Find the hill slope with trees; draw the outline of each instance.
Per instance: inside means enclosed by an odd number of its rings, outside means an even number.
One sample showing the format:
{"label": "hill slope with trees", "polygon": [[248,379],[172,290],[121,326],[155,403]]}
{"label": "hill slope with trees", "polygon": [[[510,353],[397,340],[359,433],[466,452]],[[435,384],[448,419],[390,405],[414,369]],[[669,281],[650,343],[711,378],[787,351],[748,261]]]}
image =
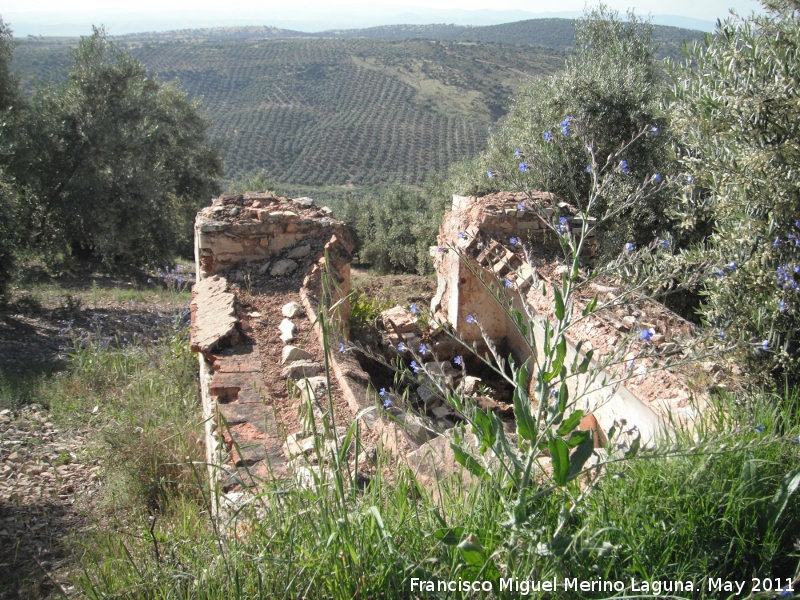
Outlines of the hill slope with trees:
{"label": "hill slope with trees", "polygon": [[[504,115],[519,83],[541,75],[550,75],[563,68],[565,53],[574,43],[574,22],[563,19],[545,19],[487,27],[462,27],[449,25],[399,26],[308,34],[265,27],[222,28],[124,36],[118,40],[160,80],[176,80],[191,98],[200,99],[212,122],[210,134],[220,145],[227,179],[239,179],[253,172],[279,184],[358,186],[382,185],[393,182],[420,186],[431,173],[446,171],[450,165],[484,150],[491,127]],[[39,77],[62,78],[69,60],[70,40],[30,39],[18,45],[13,64],[24,85],[31,87]],[[683,39],[695,39],[700,33],[660,26],[666,48],[674,54]]]}

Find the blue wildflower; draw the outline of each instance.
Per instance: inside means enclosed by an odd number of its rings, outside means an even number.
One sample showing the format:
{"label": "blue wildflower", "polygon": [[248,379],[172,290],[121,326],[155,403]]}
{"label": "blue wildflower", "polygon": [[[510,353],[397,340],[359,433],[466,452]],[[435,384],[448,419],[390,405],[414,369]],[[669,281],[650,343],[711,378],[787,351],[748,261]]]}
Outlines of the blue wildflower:
{"label": "blue wildflower", "polygon": [[519,170],[522,172],[528,172],[529,170],[529,166],[524,162],[523,162],[519,164]]}
{"label": "blue wildflower", "polygon": [[519,202],[517,206],[517,210],[519,211],[523,211],[527,209],[526,208],[524,204],[525,203]]}
{"label": "blue wildflower", "polygon": [[780,312],[784,312],[787,310],[788,306],[785,300],[781,300],[779,307]]}
{"label": "blue wildflower", "polygon": [[511,237],[509,240],[510,244],[515,245],[517,245],[518,241],[519,240],[515,237]]}
{"label": "blue wildflower", "polygon": [[455,365],[459,366],[463,366],[463,360],[462,356],[458,355],[460,356],[456,356],[453,361]]}
{"label": "blue wildflower", "polygon": [[774,242],[773,244],[773,248],[777,248],[779,247],[781,242],[780,237],[776,237]]}
{"label": "blue wildflower", "polygon": [[769,350],[770,346],[769,340],[764,340],[761,344],[761,348],[764,352],[765,351]]}
{"label": "blue wildflower", "polygon": [[341,342],[339,344],[339,352],[341,353],[345,352],[345,344]]}
{"label": "blue wildflower", "polygon": [[519,149],[515,149],[514,153],[515,157],[519,158],[522,154],[520,150]]}
{"label": "blue wildflower", "polygon": [[658,173],[656,173],[653,178],[653,179],[656,183],[660,183],[662,180],[662,176]]}
{"label": "blue wildflower", "polygon": [[629,252],[633,252],[635,250],[635,246],[633,243],[629,242],[625,244],[624,249]]}
{"label": "blue wildflower", "polygon": [[397,347],[397,351],[402,352],[406,351],[407,347],[406,346],[403,342],[400,342]]}
{"label": "blue wildflower", "polygon": [[458,233],[459,240],[460,238],[461,240],[466,239],[466,233],[462,231]]}
{"label": "blue wildflower", "polygon": [[505,279],[504,282],[506,288],[510,288],[514,285],[513,284],[510,279]]}
{"label": "blue wildflower", "polygon": [[629,170],[628,164],[626,160],[621,160],[619,167],[622,173],[626,175],[630,173],[630,168]]}
{"label": "blue wildflower", "polygon": [[670,243],[668,239],[665,239],[660,242],[660,246],[663,248],[669,248]]}
{"label": "blue wildflower", "polygon": [[565,217],[560,217],[559,222],[558,228],[557,228],[560,233],[568,233],[569,231],[569,223],[567,218]]}
{"label": "blue wildflower", "polygon": [[754,427],[755,431],[759,433],[763,433],[765,431],[765,427],[763,424],[759,424]]}
{"label": "blue wildflower", "polygon": [[543,134],[543,139],[544,137],[545,142],[550,142],[552,138],[552,136],[550,132],[549,131],[545,131]]}
{"label": "blue wildflower", "polygon": [[411,304],[410,309],[410,313],[411,311],[412,315],[416,315],[418,311],[418,308],[416,304]]}
{"label": "blue wildflower", "polygon": [[585,173],[591,174],[592,172],[592,168],[590,164],[589,166],[587,166],[585,170],[587,172]]}
{"label": "blue wildflower", "polygon": [[640,334],[640,339],[644,341],[651,341],[651,340],[654,334],[655,336],[655,330],[652,328],[648,328],[650,329],[642,330]]}
{"label": "blue wildflower", "polygon": [[466,323],[471,324],[472,324],[478,321],[474,315],[468,315],[466,318]]}
{"label": "blue wildflower", "polygon": [[657,126],[653,126],[651,130],[652,134],[654,135],[658,135],[659,133],[659,129]]}
{"label": "blue wildflower", "polygon": [[718,336],[720,340],[724,340],[725,338],[725,332],[722,330],[721,329],[718,333]]}
{"label": "blue wildflower", "polygon": [[561,126],[562,134],[565,136],[569,136],[570,132],[569,129],[569,125],[572,118],[571,116],[566,116],[562,122],[561,121]]}
{"label": "blue wildflower", "polygon": [[730,271],[734,271],[737,267],[738,266],[736,262],[734,261],[732,261],[729,265],[729,267]]}
{"label": "blue wildflower", "polygon": [[425,344],[421,344],[419,348],[419,352],[422,356],[423,355],[427,354],[428,350],[426,345]]}
{"label": "blue wildflower", "polygon": [[414,373],[417,374],[419,373],[419,366],[416,361],[412,360],[410,364],[410,366]]}
{"label": "blue wildflower", "polygon": [[492,178],[494,177],[494,173],[491,169],[487,169],[487,176],[488,178]]}
{"label": "blue wildflower", "polygon": [[380,397],[384,397],[386,394],[386,389],[384,388],[380,388],[379,395]]}
{"label": "blue wildflower", "polygon": [[692,185],[693,183],[693,177],[692,175],[688,175],[686,179],[686,184],[688,185]]}

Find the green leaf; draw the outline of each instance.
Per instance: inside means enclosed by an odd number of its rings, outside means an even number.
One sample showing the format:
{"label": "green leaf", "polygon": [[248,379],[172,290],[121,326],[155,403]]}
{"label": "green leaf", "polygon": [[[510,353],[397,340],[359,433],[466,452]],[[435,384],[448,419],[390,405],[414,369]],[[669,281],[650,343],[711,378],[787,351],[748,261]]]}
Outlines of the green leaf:
{"label": "green leaf", "polygon": [[596,293],[593,298],[584,308],[582,312],[582,316],[586,316],[594,312],[597,305],[598,300],[598,296]]}
{"label": "green leaf", "polygon": [[636,438],[633,441],[629,450],[624,454],[625,458],[634,458],[638,453],[640,448],[641,440],[641,436],[637,434]]}
{"label": "green leaf", "polygon": [[791,496],[794,494],[800,484],[800,469],[796,469],[785,476],[781,482],[778,489],[775,494],[770,503],[770,517],[773,523],[776,523],[778,519],[785,509]]}
{"label": "green leaf", "polygon": [[584,410],[577,410],[572,413],[567,419],[562,422],[560,426],[556,432],[558,436],[565,436],[571,432],[579,425],[580,421],[584,414]]}
{"label": "green leaf", "polygon": [[564,319],[565,315],[565,307],[563,298],[560,290],[555,286],[553,286],[555,301],[555,314],[556,318],[560,321]]}
{"label": "green leaf", "polygon": [[529,441],[533,440],[536,434],[536,423],[531,413],[530,406],[530,400],[526,389],[527,371],[525,365],[522,365],[517,374],[513,397],[514,409],[517,425],[517,433],[524,439]]}
{"label": "green leaf", "polygon": [[589,350],[586,355],[582,362],[578,365],[577,369],[577,373],[582,374],[586,373],[591,363],[593,355],[594,350]]}
{"label": "green leaf", "polygon": [[571,436],[564,441],[570,449],[574,448],[579,445],[583,443],[587,437],[590,437],[590,432],[583,430],[577,430],[579,431],[574,431]]}
{"label": "green leaf", "polygon": [[562,336],[556,348],[556,358],[553,360],[552,369],[544,375],[545,382],[548,382],[554,379],[561,371],[567,352],[567,344],[565,336]]}
{"label": "green leaf", "polygon": [[481,452],[493,446],[496,440],[496,431],[497,425],[490,415],[478,408],[476,408],[475,417],[475,428],[477,428],[476,434],[478,435],[481,442]]}
{"label": "green leaf", "polygon": [[565,413],[568,401],[569,394],[566,382],[562,382],[561,386],[559,390],[558,399],[558,407],[560,412]]}
{"label": "green leaf", "polygon": [[433,532],[433,536],[444,544],[450,546],[458,545],[463,537],[464,532],[464,528],[459,526],[460,527],[442,528],[438,529]]}
{"label": "green leaf", "polygon": [[476,476],[483,478],[487,474],[483,466],[482,466],[460,446],[452,442],[451,441],[450,446],[454,453],[455,460],[464,467],[471,473]]}
{"label": "green leaf", "polygon": [[461,555],[469,565],[480,568],[486,563],[486,554],[484,549],[477,537],[471,534],[466,539],[457,546]]}
{"label": "green leaf", "polygon": [[583,432],[588,434],[583,442],[575,449],[570,458],[569,470],[567,476],[568,481],[573,479],[579,475],[583,469],[585,464],[594,452],[594,442],[592,432]]}
{"label": "green leaf", "polygon": [[567,475],[570,469],[569,456],[569,449],[565,441],[559,438],[554,438],[549,441],[548,445],[550,452],[553,469],[553,478],[558,485],[564,485],[567,481]]}
{"label": "green leaf", "polygon": [[514,409],[517,426],[517,432],[522,438],[529,441],[533,440],[536,434],[536,424],[534,419],[531,414],[530,407],[530,403],[526,392],[517,388],[514,393]]}

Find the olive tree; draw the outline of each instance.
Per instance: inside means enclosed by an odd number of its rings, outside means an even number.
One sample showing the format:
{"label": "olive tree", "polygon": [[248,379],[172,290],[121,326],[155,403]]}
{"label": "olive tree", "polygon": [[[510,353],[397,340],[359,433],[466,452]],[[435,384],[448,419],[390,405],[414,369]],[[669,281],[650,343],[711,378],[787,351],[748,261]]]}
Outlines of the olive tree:
{"label": "olive tree", "polygon": [[673,129],[680,132],[680,158],[685,175],[680,215],[687,229],[709,221],[713,230],[694,251],[686,254],[687,263],[711,265],[712,276],[706,281],[702,314],[707,324],[718,330],[719,344],[737,344],[753,373],[796,379],[800,371],[800,182],[798,175],[800,162],[800,71],[797,67],[800,53],[800,4],[795,0],[764,1],[767,14],[748,18],[732,17],[722,23],[704,45],[696,45],[689,54],[689,61],[672,73],[675,101],[672,108]]}
{"label": "olive tree", "polygon": [[71,71],[63,83],[44,87],[35,95],[28,139],[28,183],[37,194],[33,219],[36,236],[33,241],[53,257],[70,255],[101,260],[106,266],[150,264],[171,258],[182,244],[188,245],[191,219],[198,208],[216,192],[216,180],[221,168],[217,152],[210,146],[206,137],[209,124],[200,111],[176,86],[149,76],[143,65],[107,39],[103,30],[95,29],[93,35],[82,39],[74,53]]}
{"label": "olive tree", "polygon": [[21,216],[21,198],[23,194],[15,176],[14,169],[18,127],[22,105],[17,78],[13,74],[10,67],[13,51],[13,38],[11,28],[0,18],[0,207],[3,217],[0,221],[0,296],[3,296],[13,273],[16,250],[22,236],[22,227],[24,220]]}
{"label": "olive tree", "polygon": [[[607,189],[594,210],[604,213],[616,197],[628,197],[647,177],[666,180],[673,167],[670,140],[660,108],[664,88],[661,70],[655,60],[652,40],[653,26],[630,13],[625,21],[615,12],[601,5],[576,22],[575,50],[567,60],[564,71],[548,78],[538,78],[520,90],[501,130],[491,138],[489,151],[484,158],[483,178],[495,180],[497,188],[520,187],[552,192],[561,200],[580,205],[589,195],[593,184],[592,169],[583,140],[588,140],[595,167],[603,167],[609,159],[629,175]],[[648,243],[667,226],[665,193],[651,195],[646,203],[639,204],[608,222],[601,236],[606,254],[616,255],[626,242]]]}

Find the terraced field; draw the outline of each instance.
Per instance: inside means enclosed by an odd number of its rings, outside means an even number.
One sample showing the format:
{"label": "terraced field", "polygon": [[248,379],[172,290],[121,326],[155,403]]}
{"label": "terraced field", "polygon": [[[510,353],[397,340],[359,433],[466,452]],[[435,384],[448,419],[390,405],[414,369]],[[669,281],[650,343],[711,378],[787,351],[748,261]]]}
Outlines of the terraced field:
{"label": "terraced field", "polygon": [[161,44],[134,49],[134,54],[162,79],[177,79],[190,95],[201,98],[214,123],[212,134],[221,141],[228,177],[234,178],[251,171],[264,171],[277,182],[316,185],[369,185],[396,181],[420,185],[430,172],[442,172],[453,162],[478,153],[484,146],[490,125],[505,111],[505,106],[519,77],[554,71],[564,63],[561,54],[530,48],[510,52],[475,44],[354,40],[291,39],[193,44]]}
{"label": "terraced field", "polygon": [[[409,31],[402,27],[309,34],[262,28],[234,28],[129,36],[117,40],[162,80],[176,80],[190,96],[201,101],[213,123],[211,135],[219,142],[228,179],[237,179],[249,173],[259,172],[281,185],[366,187],[394,182],[420,186],[430,173],[444,173],[450,164],[478,153],[484,148],[490,128],[506,112],[516,87],[530,77],[555,72],[563,67],[566,52],[572,43],[572,21],[545,19],[491,27],[419,26]],[[42,78],[63,79],[69,66],[69,49],[76,42],[65,37],[22,40],[15,52],[14,66],[27,90]],[[694,32],[656,26],[656,35],[666,49],[673,49]],[[452,39],[375,39],[379,37],[423,36],[437,34]],[[223,34],[247,39],[219,39]]]}

